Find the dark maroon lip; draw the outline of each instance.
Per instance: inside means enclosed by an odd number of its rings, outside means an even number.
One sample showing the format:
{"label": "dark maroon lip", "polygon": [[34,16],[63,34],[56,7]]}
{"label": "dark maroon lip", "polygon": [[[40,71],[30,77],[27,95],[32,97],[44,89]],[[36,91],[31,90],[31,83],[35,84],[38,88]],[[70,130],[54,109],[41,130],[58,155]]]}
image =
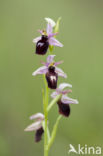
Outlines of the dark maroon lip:
{"label": "dark maroon lip", "polygon": [[55,71],[55,67],[51,66],[50,66],[47,73],[46,74],[46,78],[48,85],[49,88],[52,89],[56,89],[57,87],[58,75]]}
{"label": "dark maroon lip", "polygon": [[48,71],[49,69],[49,72],[55,73],[55,66],[49,66]]}
{"label": "dark maroon lip", "polygon": [[47,52],[49,46],[48,37],[46,36],[42,36],[41,40],[38,41],[36,45],[36,54],[41,55],[45,55]]}
{"label": "dark maroon lip", "polygon": [[57,103],[58,105],[60,115],[61,114],[66,117],[68,117],[70,114],[70,108],[69,104],[64,104],[60,99]]}
{"label": "dark maroon lip", "polygon": [[42,138],[42,136],[44,132],[43,127],[42,127],[36,131],[35,136],[35,142],[39,142]]}

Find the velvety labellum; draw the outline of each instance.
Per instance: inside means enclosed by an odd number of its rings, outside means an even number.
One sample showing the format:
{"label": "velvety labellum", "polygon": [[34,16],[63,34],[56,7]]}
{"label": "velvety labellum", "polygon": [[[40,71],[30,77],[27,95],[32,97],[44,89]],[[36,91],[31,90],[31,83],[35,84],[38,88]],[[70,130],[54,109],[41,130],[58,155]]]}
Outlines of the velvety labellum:
{"label": "velvety labellum", "polygon": [[60,115],[61,114],[66,117],[68,117],[70,114],[70,108],[69,104],[64,104],[60,99],[57,103],[58,105]]}
{"label": "velvety labellum", "polygon": [[51,66],[50,66],[47,73],[46,74],[46,78],[48,85],[49,88],[52,89],[56,89],[57,87],[58,74],[55,72],[55,67]]}
{"label": "velvety labellum", "polygon": [[35,138],[35,142],[39,142],[41,139],[44,132],[43,128],[42,127],[36,131]]}
{"label": "velvety labellum", "polygon": [[42,35],[41,40],[38,41],[36,45],[36,54],[43,55],[45,55],[47,51],[49,46],[48,37],[49,36]]}

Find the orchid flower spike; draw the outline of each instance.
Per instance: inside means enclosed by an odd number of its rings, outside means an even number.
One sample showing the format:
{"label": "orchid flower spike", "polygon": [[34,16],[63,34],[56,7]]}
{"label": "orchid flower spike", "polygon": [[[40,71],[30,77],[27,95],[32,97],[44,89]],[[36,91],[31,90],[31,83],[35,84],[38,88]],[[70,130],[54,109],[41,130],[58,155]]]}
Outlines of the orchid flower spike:
{"label": "orchid flower spike", "polygon": [[56,98],[56,96],[61,94],[62,95],[60,100],[58,101],[57,102],[59,110],[59,113],[65,116],[66,117],[68,117],[70,114],[70,104],[78,104],[78,101],[75,99],[73,99],[67,96],[68,92],[69,93],[73,91],[69,89],[64,90],[65,88],[70,87],[71,89],[72,85],[67,83],[63,83],[61,84],[60,84],[58,88],[57,87],[56,91],[51,94],[52,99],[53,98]]}
{"label": "orchid flower spike", "polygon": [[32,75],[34,76],[38,74],[45,74],[48,85],[48,87],[52,89],[56,89],[57,88],[57,84],[58,76],[60,76],[66,78],[67,78],[67,75],[63,72],[64,71],[56,66],[62,63],[62,61],[58,62],[54,62],[54,59],[55,55],[49,55],[47,58],[47,62],[42,62],[43,65],[45,65],[39,68],[35,71],[34,71]]}
{"label": "orchid flower spike", "polygon": [[27,127],[24,131],[36,131],[35,136],[35,142],[39,142],[41,139],[43,132],[44,134],[44,130],[42,124],[42,123],[44,120],[44,115],[42,113],[38,113],[33,115],[30,117],[30,120],[34,120],[32,119],[36,120],[36,121]]}
{"label": "orchid flower spike", "polygon": [[32,42],[36,43],[36,54],[42,55],[46,54],[47,51],[50,44],[51,45],[56,46],[63,47],[63,46],[59,41],[54,38],[55,35],[56,37],[57,33],[53,33],[53,27],[55,26],[55,22],[51,19],[49,18],[45,18],[45,19],[47,22],[47,26],[46,31],[44,30],[39,30],[39,31],[41,35],[41,36],[38,37],[32,40],[34,41]]}

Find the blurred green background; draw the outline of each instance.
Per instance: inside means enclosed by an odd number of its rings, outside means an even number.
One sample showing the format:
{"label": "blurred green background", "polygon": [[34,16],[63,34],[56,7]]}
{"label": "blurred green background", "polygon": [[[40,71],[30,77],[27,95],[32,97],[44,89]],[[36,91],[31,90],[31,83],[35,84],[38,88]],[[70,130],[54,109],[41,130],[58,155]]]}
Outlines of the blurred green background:
{"label": "blurred green background", "polygon": [[[0,0],[0,156],[43,156],[43,139],[39,144],[34,143],[34,132],[28,133],[24,132],[24,128],[32,122],[29,120],[29,116],[38,112],[42,112],[42,97],[41,90],[43,86],[42,76],[32,77],[32,72],[40,66],[40,60],[46,61],[46,56],[38,56],[34,54],[35,46],[31,40],[40,34],[36,30],[45,28],[46,24],[43,17],[50,17],[56,20],[61,16],[62,20],[60,24],[60,32],[57,38],[64,44],[63,48],[56,47],[54,52],[57,56],[54,60],[64,60],[64,64],[59,66],[68,74],[68,79],[59,78],[59,82],[70,82],[73,86],[72,97],[79,99],[79,105],[71,105],[71,116],[68,118],[62,118],[58,130],[55,142],[50,151],[49,156],[67,156],[70,143],[77,148],[77,144],[92,146],[99,146],[103,147],[103,81],[103,10],[103,0],[52,0],[51,1],[47,0]],[[53,125],[58,115],[57,105],[55,105],[51,111],[49,117],[49,124],[51,130]]]}

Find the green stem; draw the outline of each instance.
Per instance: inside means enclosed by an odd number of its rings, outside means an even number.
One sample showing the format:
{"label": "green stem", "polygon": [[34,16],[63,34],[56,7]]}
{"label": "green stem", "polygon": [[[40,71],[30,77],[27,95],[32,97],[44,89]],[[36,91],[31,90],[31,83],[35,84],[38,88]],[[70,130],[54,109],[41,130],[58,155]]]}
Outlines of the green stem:
{"label": "green stem", "polygon": [[45,120],[45,124],[44,128],[45,126],[44,135],[44,156],[48,156],[48,147],[47,149],[48,141],[48,128],[47,124],[48,120],[48,113],[47,109],[48,105],[48,101],[49,95],[48,97],[49,93],[49,89],[45,78],[45,74],[44,76],[45,89],[45,93],[44,104],[44,112]]}
{"label": "green stem", "polygon": [[[54,124],[54,129],[55,133],[53,135],[53,132],[51,138],[50,136],[48,126],[47,124],[48,120],[48,113],[52,106],[59,100],[60,96],[60,95],[56,98],[55,98],[54,102],[53,100],[49,106],[48,108],[49,93],[49,89],[45,78],[45,74],[43,77],[45,86],[45,95],[43,90],[42,92],[43,94],[43,98],[44,112],[45,119],[44,128],[44,156],[48,156],[49,147],[48,149],[49,141],[51,145],[52,143],[50,142],[53,142],[53,138],[55,137],[56,133],[56,129],[57,129],[56,125],[58,126],[59,121],[61,117],[58,118],[55,125]],[[59,26],[60,18],[59,18],[55,27],[55,32],[59,30]],[[49,46],[50,53],[51,55],[54,47],[54,46]]]}
{"label": "green stem", "polygon": [[53,99],[49,105],[48,105],[47,109],[48,113],[52,107],[61,97],[61,95],[58,95],[57,97]]}

